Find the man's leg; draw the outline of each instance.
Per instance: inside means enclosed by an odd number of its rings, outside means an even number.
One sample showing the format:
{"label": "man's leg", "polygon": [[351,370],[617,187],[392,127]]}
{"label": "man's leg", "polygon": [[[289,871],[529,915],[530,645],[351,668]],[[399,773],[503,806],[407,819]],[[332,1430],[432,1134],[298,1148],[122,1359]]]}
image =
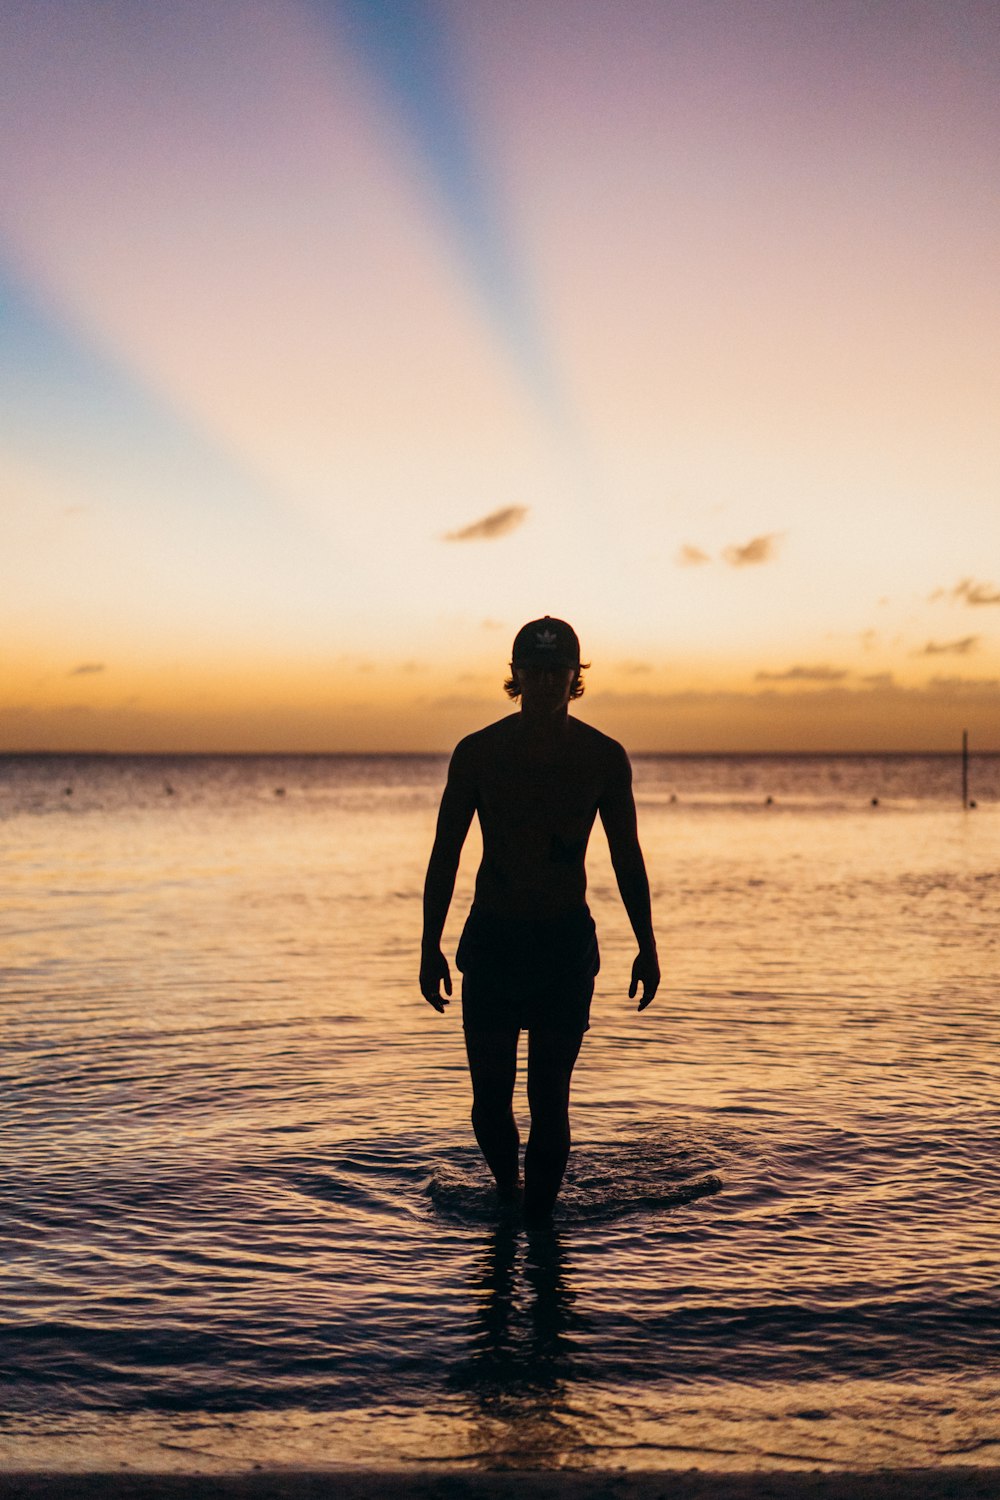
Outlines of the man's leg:
{"label": "man's leg", "polygon": [[512,1109],[512,1098],[516,1073],[518,1033],[516,1028],[465,1031],[465,1039],[473,1091],[472,1124],[478,1144],[495,1179],[501,1200],[515,1200],[519,1184],[519,1137]]}
{"label": "man's leg", "polygon": [[525,1155],[525,1186],[524,1212],[526,1222],[542,1223],[550,1217],[563,1178],[571,1142],[568,1110],[571,1076],[582,1042],[582,1034],[533,1028],[529,1033],[528,1076],[527,1085],[531,1119],[531,1128]]}

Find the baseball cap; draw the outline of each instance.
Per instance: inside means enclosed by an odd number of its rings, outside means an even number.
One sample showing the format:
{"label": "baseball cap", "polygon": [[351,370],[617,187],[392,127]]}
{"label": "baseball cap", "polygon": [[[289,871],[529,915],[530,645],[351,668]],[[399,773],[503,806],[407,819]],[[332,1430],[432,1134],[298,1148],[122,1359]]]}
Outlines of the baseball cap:
{"label": "baseball cap", "polygon": [[513,665],[532,665],[566,667],[578,667],[580,663],[580,647],[577,635],[567,622],[547,615],[541,619],[529,622],[519,630],[514,640],[511,659]]}

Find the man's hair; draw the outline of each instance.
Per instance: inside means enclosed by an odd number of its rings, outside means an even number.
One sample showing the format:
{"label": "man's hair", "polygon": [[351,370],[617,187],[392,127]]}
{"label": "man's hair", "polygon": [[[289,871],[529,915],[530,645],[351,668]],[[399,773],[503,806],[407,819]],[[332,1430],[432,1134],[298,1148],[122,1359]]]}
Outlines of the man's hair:
{"label": "man's hair", "polygon": [[[571,700],[580,698],[585,693],[585,684],[581,674],[589,668],[590,663],[580,663],[576,670],[574,681],[569,695]],[[511,675],[504,681],[504,691],[510,699],[515,700],[520,697],[521,691],[514,673],[515,664],[511,663]]]}

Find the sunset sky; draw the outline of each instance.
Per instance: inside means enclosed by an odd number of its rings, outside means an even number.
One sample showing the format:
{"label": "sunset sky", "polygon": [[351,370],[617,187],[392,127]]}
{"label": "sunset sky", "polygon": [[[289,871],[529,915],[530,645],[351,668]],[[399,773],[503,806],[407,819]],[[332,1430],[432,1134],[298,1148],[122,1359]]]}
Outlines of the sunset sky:
{"label": "sunset sky", "polygon": [[638,750],[953,748],[967,726],[977,746],[1000,748],[1000,10],[988,0],[161,0],[8,0],[0,15],[0,749],[440,749],[507,709],[500,687],[516,627],[546,611],[572,620],[592,666],[580,713]]}

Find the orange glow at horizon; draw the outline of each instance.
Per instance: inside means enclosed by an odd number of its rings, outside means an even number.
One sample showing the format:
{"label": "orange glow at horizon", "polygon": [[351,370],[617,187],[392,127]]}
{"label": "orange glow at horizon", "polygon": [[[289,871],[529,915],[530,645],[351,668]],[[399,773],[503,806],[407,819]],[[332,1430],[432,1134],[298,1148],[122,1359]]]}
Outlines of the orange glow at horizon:
{"label": "orange glow at horizon", "polygon": [[[9,677],[2,750],[122,751],[445,752],[462,735],[515,710],[501,690],[507,662],[504,651],[463,671],[412,659],[387,663],[347,652],[304,661],[275,656],[240,660],[222,656],[200,662],[84,659],[59,669],[41,655]],[[634,752],[905,750],[952,750],[967,727],[978,750],[998,749],[995,690],[941,675],[929,685],[906,685],[887,674],[864,680],[819,664],[783,674],[740,675],[711,662],[679,675],[631,661],[593,665],[587,675],[587,692],[572,711],[622,741]]]}

